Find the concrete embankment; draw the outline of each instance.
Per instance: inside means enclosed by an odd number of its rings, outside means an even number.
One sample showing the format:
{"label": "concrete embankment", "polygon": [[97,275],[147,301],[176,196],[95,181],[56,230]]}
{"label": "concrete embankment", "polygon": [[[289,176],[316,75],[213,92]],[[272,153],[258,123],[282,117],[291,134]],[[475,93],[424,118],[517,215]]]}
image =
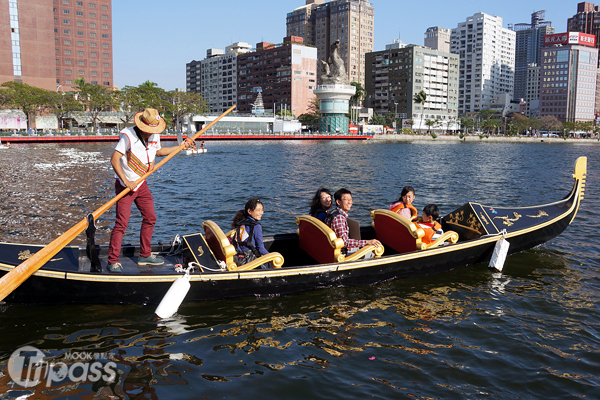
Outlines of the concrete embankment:
{"label": "concrete embankment", "polygon": [[520,143],[573,143],[600,144],[599,139],[588,139],[570,138],[566,139],[560,138],[512,136],[490,136],[481,138],[477,135],[472,135],[466,136],[461,139],[458,135],[438,135],[435,139],[430,135],[405,135],[383,134],[377,134],[370,140],[387,141],[425,142],[429,141],[476,142],[484,143],[489,142]]}

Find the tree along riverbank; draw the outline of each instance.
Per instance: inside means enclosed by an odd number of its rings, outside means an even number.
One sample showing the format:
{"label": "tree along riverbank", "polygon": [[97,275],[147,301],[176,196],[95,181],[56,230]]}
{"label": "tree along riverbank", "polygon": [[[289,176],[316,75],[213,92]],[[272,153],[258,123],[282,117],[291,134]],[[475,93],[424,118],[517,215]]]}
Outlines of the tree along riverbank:
{"label": "tree along riverbank", "polygon": [[503,136],[467,135],[462,138],[458,135],[439,135],[435,138],[430,135],[413,135],[391,134],[375,134],[371,140],[396,141],[404,141],[408,142],[415,141],[450,141],[455,142],[459,141],[470,142],[484,142],[539,143],[579,143],[600,144],[600,140],[596,138],[582,139],[584,138],[568,138],[564,139],[559,137],[542,137],[520,136]]}

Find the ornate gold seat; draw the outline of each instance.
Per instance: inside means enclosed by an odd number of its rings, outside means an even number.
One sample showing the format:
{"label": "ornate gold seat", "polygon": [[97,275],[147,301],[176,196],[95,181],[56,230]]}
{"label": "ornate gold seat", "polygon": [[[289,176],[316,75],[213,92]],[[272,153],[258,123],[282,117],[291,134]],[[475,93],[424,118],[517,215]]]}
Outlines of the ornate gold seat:
{"label": "ornate gold seat", "polygon": [[299,247],[319,263],[322,264],[357,260],[373,250],[375,257],[380,257],[384,251],[383,246],[368,245],[363,247],[356,252],[348,256],[344,256],[340,251],[344,246],[344,241],[336,236],[334,232],[325,224],[313,216],[304,215],[296,218],[296,222],[299,227],[297,231],[299,238]]}
{"label": "ornate gold seat", "polygon": [[228,238],[218,225],[212,221],[208,220],[202,223],[205,234],[205,238],[208,245],[217,259],[221,261],[225,262],[227,270],[232,271],[244,271],[251,270],[259,266],[268,262],[272,262],[275,268],[281,268],[284,262],[283,256],[277,252],[269,253],[239,267],[235,263],[233,258],[236,254],[236,250],[230,242]]}
{"label": "ornate gold seat", "polygon": [[424,243],[420,240],[424,235],[424,230],[414,223],[396,213],[389,210],[380,209],[371,211],[370,215],[373,220],[372,225],[375,230],[377,239],[382,243],[400,253],[404,253],[436,247],[447,241],[455,244],[458,240],[458,234],[453,231],[447,231],[435,241],[429,244]]}

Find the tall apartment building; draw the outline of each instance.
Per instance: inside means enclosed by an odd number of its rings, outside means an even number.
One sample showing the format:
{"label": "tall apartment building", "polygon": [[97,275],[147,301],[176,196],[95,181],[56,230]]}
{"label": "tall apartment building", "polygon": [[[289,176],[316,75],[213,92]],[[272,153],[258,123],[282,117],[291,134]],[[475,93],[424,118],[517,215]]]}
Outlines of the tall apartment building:
{"label": "tall apartment building", "polygon": [[545,36],[540,75],[540,116],[553,115],[562,121],[590,121],[595,119],[595,113],[594,108],[597,84],[596,79],[598,72],[598,51],[595,36],[577,32],[569,32]]}
{"label": "tall apartment building", "polygon": [[[366,67],[367,73],[365,87],[367,94],[367,103],[377,114],[397,113],[399,118],[413,119],[413,129],[427,129],[424,120],[429,119],[439,119],[445,122],[445,127],[457,122],[458,110],[459,59],[458,55],[417,45],[406,45],[396,41],[386,46],[386,50],[366,54]],[[414,104],[413,99],[414,95],[422,90],[428,95],[424,110],[421,105]]]}
{"label": "tall apartment building", "polygon": [[[374,8],[368,0],[333,0],[327,3],[322,0],[306,0],[306,4],[289,13],[286,20],[287,35],[302,37],[306,44],[316,46],[318,50],[318,59],[325,61],[329,59],[331,46],[336,40],[340,40],[340,55],[345,62],[349,80],[359,82],[364,85],[365,79],[365,54],[373,51],[374,29]],[[319,74],[323,71],[319,67]]]}
{"label": "tall apartment building", "polygon": [[222,113],[237,103],[237,59],[238,55],[250,52],[252,47],[248,44],[243,42],[238,42],[226,47],[225,51],[218,49],[208,49],[206,59],[199,61],[192,61],[186,65],[186,91],[190,92],[201,93],[206,103],[209,111],[215,113]]}
{"label": "tall apartment building", "polygon": [[582,2],[577,4],[577,13],[572,17],[567,20],[567,32],[580,32],[596,36],[596,47],[600,46],[599,38],[600,30],[600,7],[588,2]]}
{"label": "tall apartment building", "polygon": [[518,99],[525,99],[527,96],[527,79],[528,67],[530,63],[540,64],[544,36],[550,34],[554,34],[554,27],[552,27],[550,21],[544,21],[545,14],[545,10],[537,11],[531,14],[531,23],[523,23],[515,24],[513,29],[516,33],[515,52],[515,66],[514,91],[513,98]]}
{"label": "tall apartment building", "polygon": [[459,113],[475,112],[484,109],[489,109],[491,100],[504,93],[513,93],[514,87],[515,47],[515,32],[502,27],[502,17],[495,17],[482,13],[477,13],[458,24],[457,28],[452,30],[451,43],[451,53],[460,54],[459,101]]}
{"label": "tall apartment building", "polygon": [[290,110],[296,117],[307,112],[310,103],[314,97],[313,91],[317,85],[317,49],[304,45],[301,37],[285,37],[282,45],[277,46],[271,43],[262,42],[257,44],[255,51],[239,55],[237,61],[238,67],[237,110],[241,113],[250,113],[260,93],[265,109],[275,111]]}
{"label": "tall apartment building", "polygon": [[432,49],[439,50],[445,52],[450,52],[450,48],[451,30],[443,27],[436,26],[427,28],[425,33],[424,46]]}
{"label": "tall apartment building", "polygon": [[539,94],[540,72],[540,66],[535,63],[530,63],[527,68],[526,77],[526,95],[525,93],[526,110],[525,115],[529,118],[539,118]]}
{"label": "tall apartment building", "polygon": [[8,0],[0,8],[0,81],[18,81],[50,90],[69,90],[76,78],[83,78],[89,82],[111,87],[114,85],[113,76],[112,23],[112,11],[111,0]]}
{"label": "tall apartment building", "polygon": [[[580,32],[593,35],[596,37],[596,47],[600,49],[600,7],[588,2],[582,2],[577,4],[577,13],[571,18],[567,19],[567,32]],[[595,113],[600,116],[600,91],[596,94],[595,107]]]}

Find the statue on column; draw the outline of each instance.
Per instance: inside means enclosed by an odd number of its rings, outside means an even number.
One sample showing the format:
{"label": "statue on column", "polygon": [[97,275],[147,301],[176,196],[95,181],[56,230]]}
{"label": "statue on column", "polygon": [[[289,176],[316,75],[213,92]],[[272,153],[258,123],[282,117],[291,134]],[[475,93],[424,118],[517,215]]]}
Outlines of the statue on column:
{"label": "statue on column", "polygon": [[337,84],[348,85],[350,84],[348,78],[344,64],[344,62],[339,53],[340,41],[336,40],[331,46],[330,50],[331,50],[328,62],[321,60],[320,61],[323,67],[323,74],[321,78],[321,85],[332,85]]}

